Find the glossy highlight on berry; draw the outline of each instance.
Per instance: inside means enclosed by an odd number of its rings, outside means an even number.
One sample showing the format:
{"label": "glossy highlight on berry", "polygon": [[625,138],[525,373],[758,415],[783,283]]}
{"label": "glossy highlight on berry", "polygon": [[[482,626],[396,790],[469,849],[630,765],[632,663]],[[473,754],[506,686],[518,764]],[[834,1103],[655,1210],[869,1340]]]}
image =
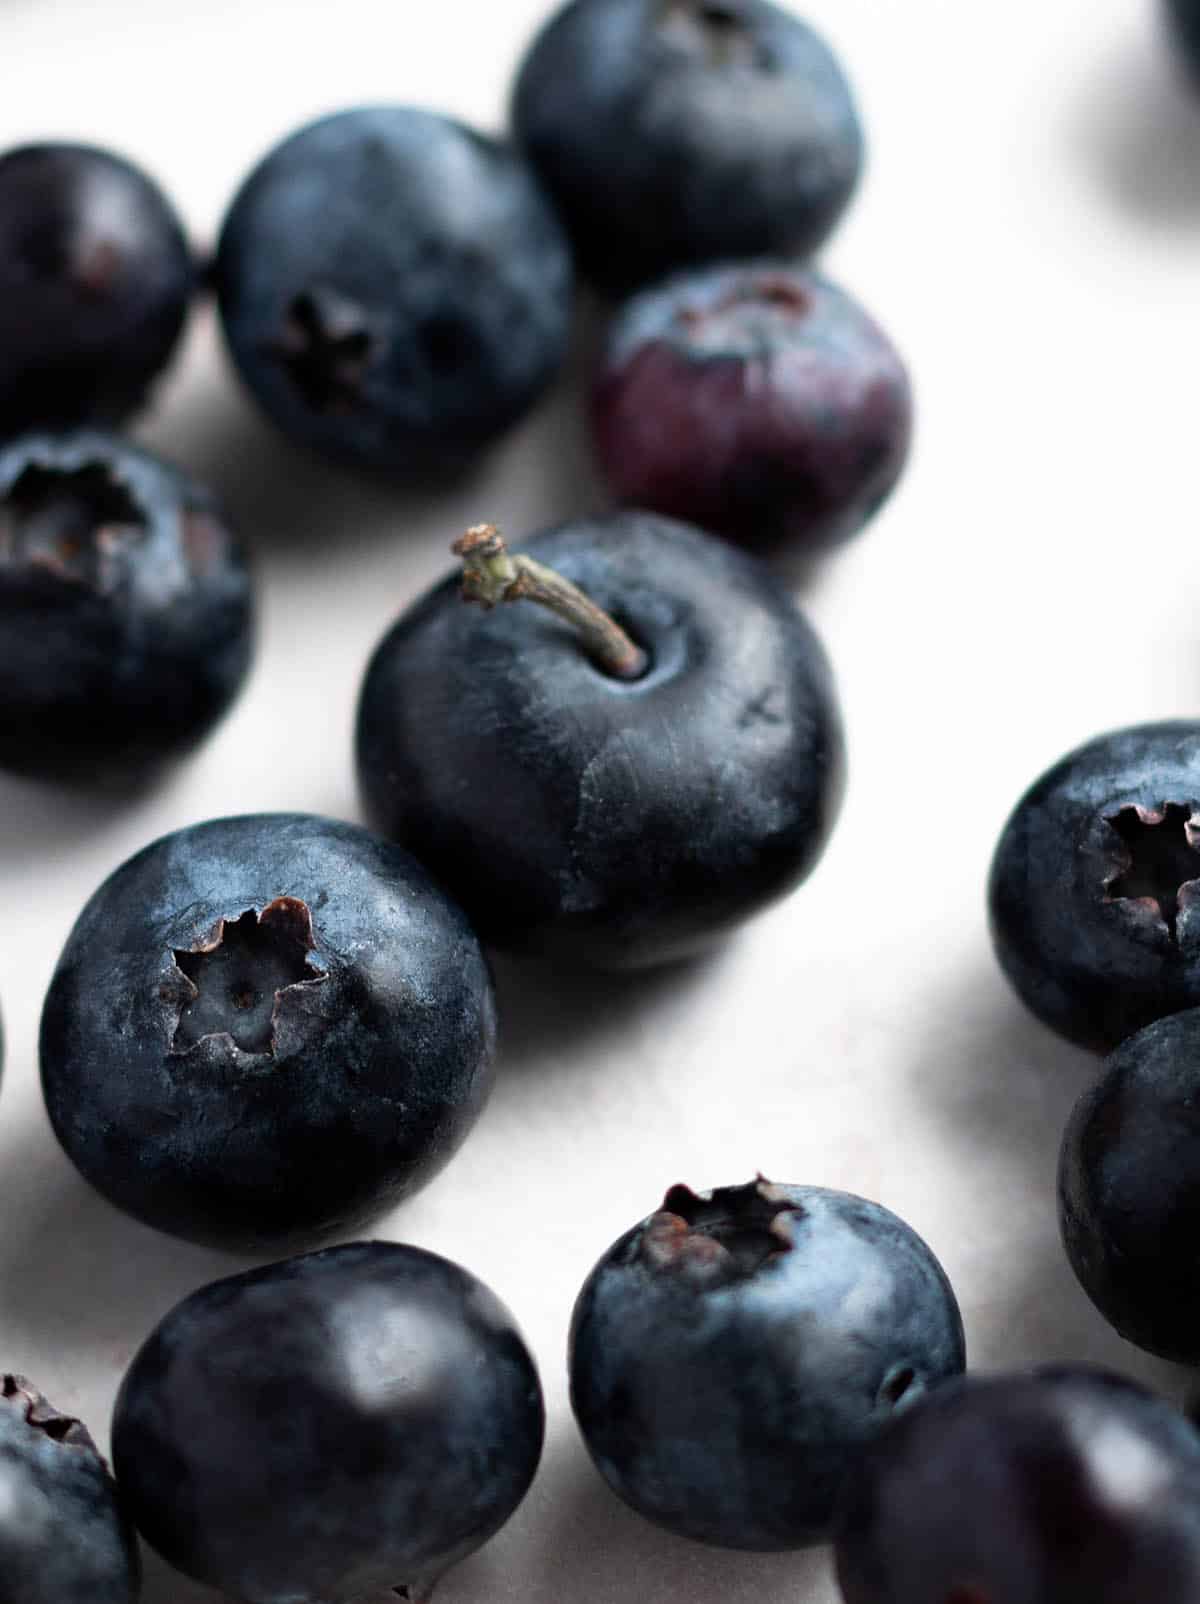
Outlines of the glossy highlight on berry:
{"label": "glossy highlight on berry", "polygon": [[891,1423],[865,1452],[843,1495],[836,1538],[836,1567],[845,1604],[1149,1604],[1191,1604],[1200,1594],[1200,1433],[1175,1407],[1121,1376],[1085,1367],[1045,1367],[1030,1374],[972,1377],[950,1384]]}
{"label": "glossy highlight on berry", "polygon": [[384,1593],[424,1604],[438,1579],[500,1529],[522,1500],[537,1470],[545,1428],[538,1371],[509,1310],[474,1275],[445,1259],[404,1244],[356,1242],[266,1266],[207,1286],[179,1303],[148,1338],[125,1374],[114,1412],[113,1452],[120,1483],[141,1534],[183,1573],[251,1604],[348,1604]]}

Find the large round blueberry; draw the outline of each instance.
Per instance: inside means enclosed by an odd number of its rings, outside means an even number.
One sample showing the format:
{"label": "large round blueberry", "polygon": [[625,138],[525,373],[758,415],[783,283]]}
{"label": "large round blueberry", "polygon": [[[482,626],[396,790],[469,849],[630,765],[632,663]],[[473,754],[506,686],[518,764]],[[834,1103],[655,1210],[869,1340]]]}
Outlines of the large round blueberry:
{"label": "large round blueberry", "polygon": [[1082,1045],[1105,1052],[1153,1020],[1200,1003],[1200,733],[1200,724],[1181,721],[1130,727],[1097,738],[1066,756],[1031,787],[1008,820],[993,859],[989,892],[993,939],[1002,967],[1025,1003],[1052,1028]]}
{"label": "large round blueberry", "polygon": [[253,649],[254,595],[244,553],[209,492],[168,465],[110,435],[82,431],[61,436],[33,434],[0,448],[0,766],[38,777],[121,784],[134,782],[195,746],[227,709],[243,682]]}
{"label": "large round blueberry", "polygon": [[894,488],[905,462],[911,430],[912,394],[904,364],[885,335],[851,298],[826,281],[785,263],[764,262],[684,273],[635,297],[615,320],[593,394],[593,432],[604,473],[622,500],[695,522],[753,547],[822,547],[853,534],[865,524]]}
{"label": "large round blueberry", "polygon": [[106,151],[69,143],[24,146],[0,156],[0,439],[37,426],[65,427],[88,422],[115,425],[141,405],[147,388],[169,361],[182,329],[194,283],[194,267],[178,216],[158,187],[136,167]]}
{"label": "large round blueberry", "polygon": [[582,271],[605,289],[625,290],[646,284],[679,267],[718,259],[813,252],[830,233],[856,188],[864,143],[850,88],[831,50],[807,24],[770,0],[571,0],[545,26],[525,58],[514,92],[513,118],[519,137],[565,219]]}
{"label": "large round blueberry", "polygon": [[964,1341],[958,1308],[946,1277],[925,1243],[897,1217],[877,1204],[823,1188],[780,1186],[761,1181],[698,1196],[682,1185],[668,1191],[662,1208],[620,1239],[601,1260],[581,1291],[572,1322],[569,1362],[572,1404],[591,1456],[613,1490],[639,1513],[682,1535],[724,1547],[783,1550],[819,1541],[827,1535],[837,1493],[857,1454],[893,1413],[964,1368]]}
{"label": "large round blueberry", "polygon": [[496,1020],[490,979],[475,937],[462,914],[407,853],[346,823],[290,813],[216,820],[161,838],[128,861],[91,897],[67,941],[45,1001],[41,1030],[42,1081],[50,1117],[61,1144],[86,1178],[115,1203],[154,1226],[198,1240],[240,1246],[275,1245],[348,1227],[401,1200],[440,1171],[469,1131],[490,1086]]}
{"label": "large round blueberry", "polygon": [[596,667],[568,626],[528,601],[481,613],[463,606],[452,576],[404,615],[379,645],[366,674],[358,716],[358,770],[365,808],[376,829],[410,846],[461,900],[486,942],[619,969],[654,964],[698,950],[800,882],[818,859],[841,799],[842,735],[826,657],[809,627],[763,566],[710,536],[652,515],[635,512],[565,525],[525,543],[530,556],[566,576],[623,623],[650,659],[642,677],[623,681]]}
{"label": "large round blueberry", "polygon": [[1150,1604],[1193,1604],[1200,1595],[1200,1433],[1172,1406],[1131,1382],[1099,1370],[1055,1368],[1028,1375],[971,1379],[946,1387],[895,1421],[867,1451],[847,1488],[839,1516],[836,1555],[838,1577],[846,1604]]}
{"label": "large round blueberry", "polygon": [[452,1262],[414,1248],[386,1243],[355,1243],[273,1265],[212,1284],[191,1295],[166,1316],[135,1357],[120,1389],[113,1425],[113,1461],[142,1535],[177,1568],[250,1604],[347,1604],[391,1588],[401,1599],[426,1600],[437,1577],[496,1533],[520,1503],[537,1469],[545,1424],[537,1371],[508,1310],[482,1283]]}
{"label": "large round blueberry", "polygon": [[1085,1290],[1122,1336],[1148,1350],[1183,1363],[1200,1363],[1200,1266],[1196,1246],[1200,1222],[1200,1010],[1189,1010],[1154,1022],[1121,1045],[1109,1059],[1103,1076],[1082,1096],[1071,1117],[1062,1144],[1059,1177],[1060,1222],[1066,1252]]}
{"label": "large round blueberry", "polygon": [[116,1486],[84,1425],[78,1420],[57,1410],[22,1376],[0,1375],[0,1598],[7,1604],[134,1604],[139,1595],[140,1564],[135,1535],[119,1503]]}
{"label": "large round blueberry", "polygon": [[215,275],[226,336],[241,375],[267,413],[293,439],[331,455],[402,477],[420,477],[458,464],[493,441],[526,411],[554,375],[565,354],[571,303],[571,266],[561,230],[523,161],[509,149],[445,118],[402,106],[352,109],[303,127],[271,152],[245,181],[223,224]]}

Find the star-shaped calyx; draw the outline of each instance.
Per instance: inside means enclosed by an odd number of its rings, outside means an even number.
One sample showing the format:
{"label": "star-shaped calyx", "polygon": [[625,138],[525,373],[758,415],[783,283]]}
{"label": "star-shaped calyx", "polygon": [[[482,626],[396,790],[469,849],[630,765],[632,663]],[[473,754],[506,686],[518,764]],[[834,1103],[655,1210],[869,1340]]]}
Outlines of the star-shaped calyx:
{"label": "star-shaped calyx", "polygon": [[761,1177],[750,1185],[718,1189],[706,1198],[682,1184],[668,1190],[661,1209],[646,1224],[640,1246],[642,1260],[656,1273],[682,1273],[693,1279],[720,1283],[750,1277],[767,1260],[792,1249],[794,1224],[804,1210],[789,1201],[786,1192]]}
{"label": "star-shaped calyx", "polygon": [[1106,819],[1125,847],[1128,863],[1115,871],[1106,883],[1106,896],[1109,902],[1126,899],[1154,903],[1173,940],[1177,940],[1181,891],[1200,878],[1200,852],[1196,843],[1200,830],[1193,821],[1191,804],[1166,803],[1158,810],[1135,806],[1124,807]]}
{"label": "star-shaped calyx", "polygon": [[0,499],[0,566],[18,565],[50,574],[69,583],[103,592],[118,581],[121,553],[145,535],[148,519],[131,492],[103,463],[86,463],[75,469],[33,465],[24,470]]}
{"label": "star-shaped calyx", "polygon": [[377,345],[363,309],[357,303],[327,287],[313,287],[296,296],[289,305],[281,327],[268,346],[268,353],[284,368],[307,405],[319,413],[349,412],[363,402],[363,380]]}
{"label": "star-shaped calyx", "polygon": [[308,961],[315,944],[311,915],[304,901],[286,896],[275,899],[259,914],[250,909],[235,920],[221,920],[214,941],[205,946],[172,952],[175,964],[190,985],[190,994],[182,1005],[172,1044],[175,1053],[186,1053],[207,1037],[226,1035],[243,1053],[274,1055],[278,1007],[287,993],[320,984],[328,977]]}

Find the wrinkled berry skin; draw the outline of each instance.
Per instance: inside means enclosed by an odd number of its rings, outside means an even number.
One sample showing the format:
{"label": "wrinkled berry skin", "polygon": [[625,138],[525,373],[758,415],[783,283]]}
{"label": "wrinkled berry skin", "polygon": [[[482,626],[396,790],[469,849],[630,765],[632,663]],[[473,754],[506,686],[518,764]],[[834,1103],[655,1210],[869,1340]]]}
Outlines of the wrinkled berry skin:
{"label": "wrinkled berry skin", "polygon": [[826,658],[813,633],[767,571],[752,559],[687,526],[637,512],[571,523],[520,544],[528,554],[566,576],[623,623],[652,659],[648,673],[632,682],[611,678],[593,664],[568,626],[530,601],[505,604],[487,613],[463,604],[453,575],[402,616],[377,649],[366,673],[358,715],[358,773],[366,815],[378,832],[407,844],[462,903],[486,943],[606,968],[640,968],[697,952],[800,882],[818,860],[841,800],[842,734]]}
{"label": "wrinkled berry skin", "polygon": [[401,478],[418,479],[456,468],[490,444],[524,414],[555,375],[565,355],[572,298],[572,269],[562,230],[523,161],[513,151],[446,118],[401,106],[351,109],[303,127],[274,149],[247,178],[224,221],[216,261],[216,283],[227,342],[241,376],[264,410],[291,439],[330,456]]}
{"label": "wrinkled berry skin", "polygon": [[166,1316],[133,1360],[117,1398],[113,1429],[114,1464],[141,1534],[178,1569],[249,1604],[346,1604],[395,1587],[400,1597],[424,1600],[437,1577],[496,1533],[520,1503],[537,1469],[545,1425],[537,1371],[508,1309],[481,1283],[458,1265],[416,1248],[379,1242],[354,1243],[268,1266],[209,1285],[187,1298]]}
{"label": "wrinkled berry skin", "polygon": [[767,262],[705,269],[678,276],[635,297],[616,318],[593,392],[593,432],[601,467],[620,500],[690,521],[756,549],[820,549],[853,535],[872,517],[897,483],[907,456],[912,424],[911,388],[903,362],[882,331],[851,298],[823,279],[786,264]]}
{"label": "wrinkled berry skin", "polygon": [[68,143],[18,147],[0,156],[0,440],[37,427],[64,428],[86,423],[116,425],[144,404],[146,389],[167,365],[182,331],[195,281],[195,269],[178,215],[158,187],[140,169],[103,150]]}
{"label": "wrinkled berry skin", "polygon": [[255,594],[244,551],[208,491],[163,462],[107,434],[83,431],[64,435],[31,434],[0,448],[0,766],[33,777],[85,784],[137,784],[196,746],[226,711],[243,683],[254,650]]}
{"label": "wrinkled berry skin", "polygon": [[964,1340],[958,1308],[947,1279],[923,1240],[887,1209],[848,1194],[812,1187],[775,1186],[761,1182],[698,1196],[682,1186],[670,1190],[661,1209],[619,1240],[593,1270],[574,1308],[569,1357],[572,1405],[592,1458],[612,1490],[643,1516],[683,1536],[726,1547],[780,1551],[825,1539],[838,1490],[853,1460],[893,1412],[964,1368]]}
{"label": "wrinkled berry skin", "polygon": [[687,265],[743,257],[810,254],[826,239],[846,207],[859,179],[864,141],[850,88],[833,53],[812,29],[780,6],[758,0],[572,0],[548,22],[524,58],[511,109],[517,135],[565,220],[582,273],[606,291],[629,292]]}
{"label": "wrinkled berry skin", "polygon": [[134,1531],[119,1503],[116,1485],[85,1427],[77,1419],[60,1413],[22,1376],[0,1376],[0,1600],[14,1604],[135,1604],[140,1590],[140,1561]]}
{"label": "wrinkled berry skin", "polygon": [[1182,1414],[1138,1385],[1100,1370],[1055,1367],[1025,1375],[973,1378],[946,1387],[893,1422],[865,1454],[845,1493],[839,1516],[835,1562],[845,1604],[1146,1604],[1193,1604],[1200,1595],[1200,1435]]}
{"label": "wrinkled berry skin", "polygon": [[[1200,1004],[1200,913],[1195,906],[1200,855],[1190,844],[1193,815],[1200,830],[1200,724],[1180,721],[1131,727],[1100,736],[1069,754],[1034,784],[1018,804],[1003,832],[992,863],[989,898],[993,942],[1003,970],[1027,1006],[1052,1029],[1085,1047],[1104,1053],[1155,1019]],[[1159,887],[1163,901],[1149,893]]]}
{"label": "wrinkled berry skin", "polygon": [[1126,1339],[1158,1355],[1186,1364],[1200,1364],[1200,1271],[1195,1252],[1200,1205],[1200,1011],[1191,1010],[1156,1021],[1121,1045],[1108,1060],[1104,1074],[1080,1099],[1067,1126],[1061,1150],[1059,1176],[1059,1215],[1064,1245],[1075,1272],[1100,1312]]}
{"label": "wrinkled berry skin", "polygon": [[1165,8],[1170,35],[1186,68],[1193,79],[1200,81],[1200,4],[1195,0],[1166,0]]}
{"label": "wrinkled berry skin", "polygon": [[487,968],[467,920],[408,854],[352,825],[305,815],[279,814],[216,820],[167,835],[130,859],[91,897],[67,941],[45,1000],[41,1030],[42,1081],[49,1116],[65,1151],[88,1180],[115,1204],[155,1227],[195,1240],[256,1251],[349,1229],[412,1193],[441,1169],[468,1133],[490,1086],[496,1015]]}

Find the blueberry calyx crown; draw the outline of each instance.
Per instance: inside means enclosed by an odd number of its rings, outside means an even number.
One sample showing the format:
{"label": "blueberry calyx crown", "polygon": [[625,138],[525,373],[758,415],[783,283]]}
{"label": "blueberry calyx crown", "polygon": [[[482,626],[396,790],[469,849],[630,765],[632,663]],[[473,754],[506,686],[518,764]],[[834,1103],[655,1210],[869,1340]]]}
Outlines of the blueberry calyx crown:
{"label": "blueberry calyx crown", "polygon": [[1119,838],[1124,849],[1119,864],[1105,882],[1106,901],[1129,900],[1143,905],[1165,924],[1173,944],[1178,941],[1178,915],[1195,894],[1195,886],[1200,877],[1200,825],[1194,824],[1191,804],[1164,802],[1158,810],[1131,804],[1106,817],[1106,822]]}
{"label": "blueberry calyx crown", "polygon": [[710,1195],[697,1194],[684,1184],[674,1186],[667,1192],[661,1210],[651,1217],[643,1230],[639,1249],[642,1262],[657,1273],[674,1272],[707,1284],[722,1284],[751,1278],[770,1260],[792,1250],[794,1224],[806,1211],[790,1200],[786,1191],[761,1177],[744,1186],[715,1189]]}
{"label": "blueberry calyx crown", "polygon": [[63,582],[102,593],[113,590],[120,580],[122,555],[147,534],[148,516],[129,488],[118,480],[109,466],[97,460],[69,469],[34,463],[25,468],[0,498],[0,568],[10,566],[42,571]]}
{"label": "blueberry calyx crown", "polygon": [[357,303],[326,286],[314,286],[295,296],[289,304],[280,330],[267,345],[268,352],[285,370],[306,404],[319,414],[349,413],[364,403],[363,381],[378,344],[363,310]]}
{"label": "blueberry calyx crown", "polygon": [[757,65],[758,57],[754,39],[738,0],[662,0],[657,25],[659,36],[688,56],[714,67],[742,64]]}
{"label": "blueberry calyx crown", "polygon": [[316,946],[310,909],[301,899],[280,895],[259,913],[251,909],[232,920],[220,919],[213,940],[190,949],[173,950],[173,961],[187,988],[172,1041],[172,1053],[185,1055],[207,1037],[226,1035],[243,1054],[274,1056],[280,1004],[286,995],[321,984],[328,976],[309,962],[308,955]]}
{"label": "blueberry calyx crown", "polygon": [[23,1376],[9,1373],[0,1377],[0,1406],[19,1414],[29,1427],[68,1447],[80,1449],[100,1457],[89,1432],[80,1420],[59,1411]]}

